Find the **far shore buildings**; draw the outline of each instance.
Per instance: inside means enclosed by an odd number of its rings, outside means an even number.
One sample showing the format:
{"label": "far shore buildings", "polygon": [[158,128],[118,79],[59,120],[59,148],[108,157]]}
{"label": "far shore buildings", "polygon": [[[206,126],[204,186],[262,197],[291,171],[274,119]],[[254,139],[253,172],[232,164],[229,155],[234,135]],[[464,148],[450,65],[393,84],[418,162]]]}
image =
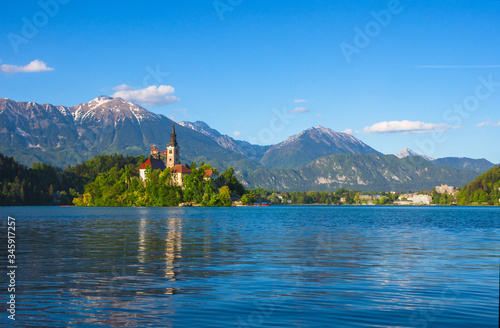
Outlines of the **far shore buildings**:
{"label": "far shore buildings", "polygon": [[415,193],[413,194],[403,194],[399,195],[399,199],[393,203],[396,205],[430,205],[432,201],[432,197],[428,195],[424,195]]}
{"label": "far shore buildings", "polygon": [[[167,168],[172,168],[172,179],[175,184],[182,187],[184,177],[189,175],[193,172],[180,162],[180,157],[179,146],[177,142],[177,137],[175,131],[175,124],[173,124],[172,129],[171,138],[166,150],[161,152],[153,144],[149,157],[139,168],[140,177],[142,181],[146,181],[146,169],[149,165],[154,170],[163,170]],[[216,174],[211,170],[206,170],[204,177],[206,179],[213,178],[217,178]]]}
{"label": "far shore buildings", "polygon": [[453,194],[456,190],[456,188],[452,186],[444,185],[440,185],[435,187],[437,193],[442,194],[446,193],[451,194]]}

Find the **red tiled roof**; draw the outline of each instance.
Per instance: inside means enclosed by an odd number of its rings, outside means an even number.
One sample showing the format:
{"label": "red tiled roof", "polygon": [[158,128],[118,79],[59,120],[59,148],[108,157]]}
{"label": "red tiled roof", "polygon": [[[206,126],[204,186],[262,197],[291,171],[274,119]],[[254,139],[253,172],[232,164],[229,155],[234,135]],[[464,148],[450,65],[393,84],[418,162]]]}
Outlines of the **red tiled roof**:
{"label": "red tiled roof", "polygon": [[177,164],[172,167],[172,172],[174,173],[191,174],[192,172],[189,168],[182,164]]}
{"label": "red tiled roof", "polygon": [[153,170],[160,169],[162,170],[166,168],[166,167],[163,161],[150,158],[149,158],[138,168],[141,169],[146,169],[146,168],[149,164]]}
{"label": "red tiled roof", "polygon": [[139,167],[139,170],[144,169],[148,166],[147,165],[151,166],[151,162],[149,158]]}
{"label": "red tiled roof", "polygon": [[213,170],[205,170],[204,178],[209,178],[213,176],[211,175],[215,175],[214,174]]}

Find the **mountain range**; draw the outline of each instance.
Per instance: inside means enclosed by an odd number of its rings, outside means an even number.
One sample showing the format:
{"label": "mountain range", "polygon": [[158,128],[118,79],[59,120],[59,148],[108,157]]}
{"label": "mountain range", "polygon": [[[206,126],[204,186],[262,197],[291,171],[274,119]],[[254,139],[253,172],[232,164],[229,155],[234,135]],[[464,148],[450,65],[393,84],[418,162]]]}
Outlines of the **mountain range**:
{"label": "mountain range", "polygon": [[399,159],[410,157],[421,157],[428,161],[437,166],[453,167],[459,169],[468,169],[480,173],[484,172],[494,167],[494,164],[485,159],[474,159],[462,157],[463,158],[455,157],[448,157],[436,159],[429,157],[430,156],[421,155],[407,147],[400,152],[396,155]]}
{"label": "mountain range", "polygon": [[[463,158],[425,159],[408,148],[397,156],[382,154],[350,134],[336,132],[321,126],[308,129],[277,144],[265,146],[255,145],[223,135],[203,122],[180,122],[176,127],[183,162],[206,162],[222,170],[233,166],[237,175],[247,187],[259,187],[283,191],[298,190],[334,190],[340,188],[364,190],[407,190],[429,189],[440,182],[460,187],[494,165],[488,161]],[[162,115],[153,113],[140,106],[120,98],[101,96],[89,102],[70,107],[15,101],[0,97],[0,152],[14,157],[20,162],[28,166],[36,162],[43,162],[61,166],[73,165],[101,154],[148,155],[151,145],[163,150],[169,140],[173,121]]]}
{"label": "mountain range", "polygon": [[370,153],[380,154],[379,152],[365,144],[358,139],[347,133],[339,133],[327,128],[320,126],[314,128],[310,128],[296,135],[289,137],[284,141],[275,145],[265,146],[253,145],[247,142],[236,140],[226,135],[222,135],[217,131],[211,128],[204,122],[199,121],[195,122],[181,122],[180,124],[202,133],[208,136],[222,147],[239,153],[255,161],[268,168],[277,168],[288,169],[301,168],[310,163],[312,159],[335,154],[352,154],[361,153],[365,154]]}

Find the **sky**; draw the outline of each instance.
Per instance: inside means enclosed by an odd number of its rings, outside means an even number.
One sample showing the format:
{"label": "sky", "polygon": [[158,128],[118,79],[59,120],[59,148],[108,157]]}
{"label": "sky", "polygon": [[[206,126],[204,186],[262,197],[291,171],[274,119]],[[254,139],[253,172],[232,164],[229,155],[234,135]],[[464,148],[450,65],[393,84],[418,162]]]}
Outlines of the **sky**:
{"label": "sky", "polygon": [[395,154],[405,148],[436,158],[452,156],[457,157],[485,158],[495,163],[500,163],[500,7],[499,0],[460,0],[320,1],[207,0],[203,1],[113,1],[42,0],[4,3],[0,12],[0,97],[23,101],[69,106],[85,103],[101,95],[119,96],[178,121],[204,121],[225,135],[258,144],[274,144],[306,129],[320,125],[341,132],[350,133],[382,153]]}

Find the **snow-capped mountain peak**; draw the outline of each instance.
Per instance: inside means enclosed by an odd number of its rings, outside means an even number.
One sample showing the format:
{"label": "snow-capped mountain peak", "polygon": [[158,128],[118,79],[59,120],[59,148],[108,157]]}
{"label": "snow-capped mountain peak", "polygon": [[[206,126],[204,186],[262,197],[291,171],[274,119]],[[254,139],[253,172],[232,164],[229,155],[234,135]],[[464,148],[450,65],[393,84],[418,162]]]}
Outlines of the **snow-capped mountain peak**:
{"label": "snow-capped mountain peak", "polygon": [[131,119],[135,119],[140,122],[146,117],[155,119],[159,117],[157,114],[153,113],[138,105],[119,97],[114,98],[106,96],[101,96],[92,100],[88,103],[84,103],[70,108],[71,111],[76,121],[86,120],[92,118],[97,119],[110,118],[120,120],[127,118]]}
{"label": "snow-capped mountain peak", "polygon": [[434,158],[424,155],[422,155],[408,148],[405,148],[396,155],[397,157],[401,159],[403,158],[410,157],[419,156],[427,160],[428,161],[433,161],[434,159]]}

